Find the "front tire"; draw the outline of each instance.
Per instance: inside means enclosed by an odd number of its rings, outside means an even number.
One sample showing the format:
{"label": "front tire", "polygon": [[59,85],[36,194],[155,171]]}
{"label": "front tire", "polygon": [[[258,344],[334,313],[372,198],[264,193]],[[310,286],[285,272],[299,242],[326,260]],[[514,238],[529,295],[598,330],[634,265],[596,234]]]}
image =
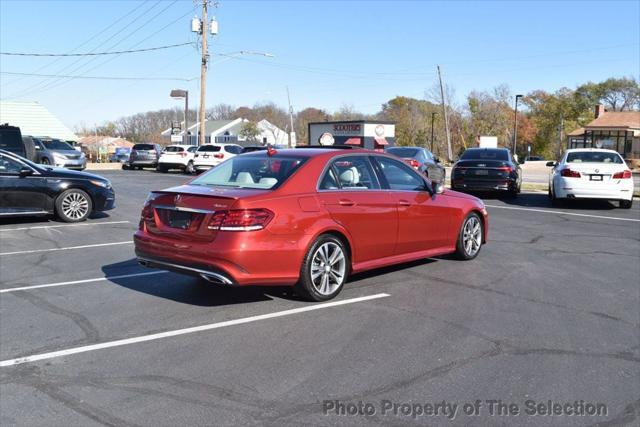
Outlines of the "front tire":
{"label": "front tire", "polygon": [[348,252],[343,242],[333,235],[326,234],[319,236],[309,249],[306,254],[300,270],[300,279],[295,289],[304,299],[315,302],[330,300],[339,294],[346,280],[350,265],[350,260]]}
{"label": "front tire", "polygon": [[464,220],[460,229],[455,253],[458,258],[464,260],[470,260],[476,258],[480,251],[482,245],[483,231],[483,223],[478,214],[472,212]]}
{"label": "front tire", "polygon": [[86,220],[91,213],[93,208],[91,199],[87,193],[78,189],[68,189],[58,196],[55,202],[56,213],[61,220],[65,222],[78,222]]}
{"label": "front tire", "polygon": [[632,200],[620,200],[619,203],[619,207],[623,209],[631,209],[633,202]]}
{"label": "front tire", "polygon": [[193,161],[189,161],[186,166],[185,169],[185,173],[188,174],[194,174],[195,172]]}

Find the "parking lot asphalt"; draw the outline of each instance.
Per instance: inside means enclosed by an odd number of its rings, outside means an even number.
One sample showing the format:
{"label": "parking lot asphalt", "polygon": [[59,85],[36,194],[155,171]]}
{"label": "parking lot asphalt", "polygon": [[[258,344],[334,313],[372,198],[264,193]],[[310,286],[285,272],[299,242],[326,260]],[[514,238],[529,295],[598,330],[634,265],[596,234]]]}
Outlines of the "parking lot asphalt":
{"label": "parking lot asphalt", "polygon": [[[188,176],[144,171],[103,171],[116,188],[117,208],[75,226],[44,219],[23,219],[0,223],[0,424],[57,426],[122,425],[349,425],[374,423],[388,425],[638,425],[640,419],[640,209],[638,201],[631,210],[618,209],[608,202],[584,202],[553,209],[543,193],[526,193],[514,200],[485,197],[490,217],[489,241],[476,260],[467,262],[441,257],[354,275],[336,300],[320,305],[300,301],[285,288],[223,288],[171,273],[141,268],[135,263],[132,238],[147,192],[186,182]],[[606,415],[533,415],[526,413],[527,401],[545,404],[549,401],[563,403],[604,403]],[[519,406],[519,414],[491,414],[489,399]],[[426,404],[457,404],[456,413],[425,415]],[[375,414],[349,414],[350,408],[372,404]],[[465,415],[463,405],[481,400],[478,414]]]}

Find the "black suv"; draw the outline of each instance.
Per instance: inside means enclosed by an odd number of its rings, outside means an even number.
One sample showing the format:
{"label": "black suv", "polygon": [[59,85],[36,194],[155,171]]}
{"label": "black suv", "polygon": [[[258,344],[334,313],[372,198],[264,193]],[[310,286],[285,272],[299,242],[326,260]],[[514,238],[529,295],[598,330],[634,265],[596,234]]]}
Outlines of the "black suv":
{"label": "black suv", "polygon": [[31,158],[32,153],[27,153],[22,138],[21,132],[19,127],[11,126],[7,124],[0,125],[0,149],[5,150],[26,158]]}

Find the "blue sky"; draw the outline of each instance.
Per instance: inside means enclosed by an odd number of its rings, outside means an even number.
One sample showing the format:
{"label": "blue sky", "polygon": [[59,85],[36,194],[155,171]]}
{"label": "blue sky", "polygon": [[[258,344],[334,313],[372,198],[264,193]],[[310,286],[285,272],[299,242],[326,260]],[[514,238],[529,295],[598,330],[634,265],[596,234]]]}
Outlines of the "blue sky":
{"label": "blue sky", "polygon": [[[295,111],[311,105],[333,111],[346,104],[368,114],[379,110],[382,103],[397,95],[421,98],[436,82],[435,66],[440,63],[446,83],[454,88],[456,103],[462,103],[470,90],[488,90],[504,82],[515,93],[526,93],[537,88],[550,91],[611,77],[638,76],[640,68],[640,1],[435,2],[429,1],[222,1],[214,13],[219,23],[219,35],[209,40],[212,64],[207,81],[207,106],[222,102],[238,106],[271,101],[286,108],[286,85],[290,90]],[[0,99],[36,100],[50,109],[70,127],[82,123],[92,126],[124,115],[181,105],[168,96],[172,88],[189,89],[192,108],[197,105],[199,93],[199,53],[192,45],[166,50],[117,56],[63,59],[0,56],[0,71],[42,74],[148,78],[143,80],[48,79],[0,74]],[[72,53],[128,50],[196,41],[189,22],[198,10],[192,0],[103,1],[22,1],[0,0],[0,52]],[[268,52],[276,57],[244,56],[234,60],[215,56],[241,50]],[[194,80],[157,80],[164,77]]]}

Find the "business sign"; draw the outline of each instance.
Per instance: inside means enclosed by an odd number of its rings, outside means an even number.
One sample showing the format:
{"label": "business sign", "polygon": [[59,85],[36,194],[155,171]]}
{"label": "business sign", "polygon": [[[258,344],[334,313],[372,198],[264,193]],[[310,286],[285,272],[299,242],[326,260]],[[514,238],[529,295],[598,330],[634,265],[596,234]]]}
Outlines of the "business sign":
{"label": "business sign", "polygon": [[362,123],[334,123],[333,126],[333,135],[352,135],[357,136],[361,135],[362,129]]}
{"label": "business sign", "polygon": [[329,146],[334,145],[335,141],[332,134],[328,132],[324,132],[320,137],[318,141],[319,141],[320,145],[327,146]]}

